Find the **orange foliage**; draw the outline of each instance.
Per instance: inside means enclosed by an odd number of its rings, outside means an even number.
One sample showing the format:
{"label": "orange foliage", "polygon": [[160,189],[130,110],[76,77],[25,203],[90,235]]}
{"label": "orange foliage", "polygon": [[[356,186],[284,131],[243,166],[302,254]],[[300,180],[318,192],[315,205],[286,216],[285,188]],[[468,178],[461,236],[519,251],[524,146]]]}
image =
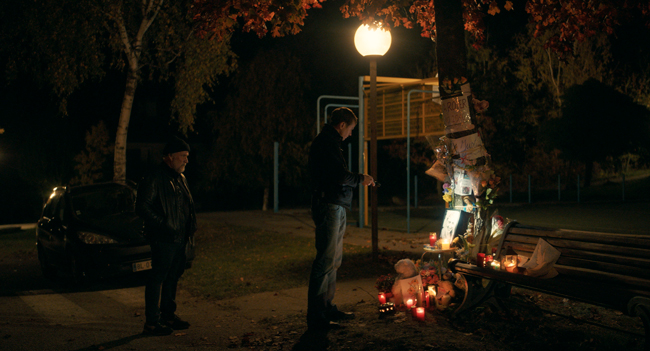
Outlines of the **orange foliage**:
{"label": "orange foliage", "polygon": [[[415,23],[422,28],[421,36],[435,38],[436,31],[434,1],[430,0],[349,0],[341,8],[344,17],[357,17],[365,23],[370,24],[380,23],[388,29],[402,25],[406,28],[413,28]],[[483,21],[486,12],[493,15],[502,11],[495,0],[462,0],[464,8],[463,16],[465,29],[473,35],[476,40],[474,46],[481,46],[485,39],[485,25]],[[507,1],[503,7],[506,10],[511,10],[513,5],[511,1]]]}
{"label": "orange foliage", "polygon": [[260,38],[270,32],[274,38],[288,34],[295,34],[299,32],[309,9],[314,8],[321,8],[321,3],[326,0],[301,0],[297,1],[285,0],[194,0],[191,11],[192,17],[199,25],[197,34],[202,37],[208,37],[220,40],[241,24],[243,32],[255,32]]}
{"label": "orange foliage", "polygon": [[531,22],[536,23],[536,29],[534,35],[538,37],[548,30],[558,32],[548,40],[545,46],[559,53],[572,52],[574,42],[581,42],[599,32],[614,34],[614,28],[630,17],[635,10],[640,10],[641,15],[646,19],[646,25],[650,25],[650,3],[646,0],[614,0],[594,1],[572,0],[528,0],[525,9],[531,16]]}
{"label": "orange foliage", "polygon": [[[609,0],[595,1],[573,0],[528,0],[525,5],[525,10],[530,16],[530,21],[536,24],[536,37],[549,30],[559,32],[546,43],[546,47],[561,54],[572,51],[574,42],[582,41],[598,32],[613,33],[615,27],[638,11],[650,28],[650,3],[646,0]],[[421,36],[426,37],[436,37],[434,0],[349,0],[341,8],[344,17],[356,16],[367,24],[380,22],[389,29],[400,25],[411,29],[416,22],[422,29]],[[485,39],[485,25],[483,19],[486,14],[496,15],[503,9],[509,11],[513,9],[513,1],[508,1],[500,8],[496,0],[462,0],[464,8],[463,18],[465,29],[473,35],[476,40],[473,45],[477,47],[482,45]]]}
{"label": "orange foliage", "polygon": [[[607,0],[595,1],[573,0],[526,0],[525,9],[530,16],[530,21],[536,24],[536,37],[547,31],[557,31],[545,45],[560,54],[572,51],[574,42],[582,41],[598,32],[613,33],[615,27],[628,18],[636,11],[645,19],[646,25],[650,26],[650,3],[646,0]],[[240,25],[245,32],[254,32],[261,37],[270,32],[273,37],[299,33],[310,8],[320,8],[324,0],[194,0],[192,8],[192,17],[199,23],[198,34],[202,37],[208,36],[220,39]],[[363,22],[372,26],[380,23],[387,29],[400,26],[411,28],[419,24],[422,37],[435,37],[436,30],[434,0],[347,0],[340,9],[344,18],[357,17]],[[461,0],[464,7],[463,17],[465,30],[472,34],[475,39],[474,46],[479,47],[485,42],[485,25],[483,20],[486,14],[497,15],[503,10],[509,11],[513,9],[513,1],[508,0],[500,7],[496,0]]]}

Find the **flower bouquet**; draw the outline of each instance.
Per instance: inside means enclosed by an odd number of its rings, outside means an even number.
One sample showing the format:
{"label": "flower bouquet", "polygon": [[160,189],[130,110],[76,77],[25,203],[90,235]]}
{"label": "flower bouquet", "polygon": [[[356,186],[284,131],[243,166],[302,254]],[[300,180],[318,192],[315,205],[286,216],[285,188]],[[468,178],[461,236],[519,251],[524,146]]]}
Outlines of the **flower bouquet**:
{"label": "flower bouquet", "polygon": [[396,279],[393,275],[389,274],[385,275],[381,275],[376,281],[375,287],[377,288],[378,292],[382,292],[386,293],[387,297],[392,296],[392,289]]}
{"label": "flower bouquet", "polygon": [[420,270],[420,275],[422,282],[423,287],[425,287],[433,285],[437,285],[439,278],[437,274],[436,268],[434,266],[430,266],[426,269],[424,269]]}

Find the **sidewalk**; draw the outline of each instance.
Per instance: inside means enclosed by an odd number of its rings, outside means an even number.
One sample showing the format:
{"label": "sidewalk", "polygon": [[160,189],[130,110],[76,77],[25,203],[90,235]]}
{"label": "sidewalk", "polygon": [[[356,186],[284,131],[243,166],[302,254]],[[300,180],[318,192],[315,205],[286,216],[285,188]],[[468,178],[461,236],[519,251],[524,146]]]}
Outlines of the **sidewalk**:
{"label": "sidewalk", "polygon": [[35,223],[27,223],[23,224],[14,224],[0,225],[0,234],[4,234],[16,232],[22,230],[34,229],[36,225]]}

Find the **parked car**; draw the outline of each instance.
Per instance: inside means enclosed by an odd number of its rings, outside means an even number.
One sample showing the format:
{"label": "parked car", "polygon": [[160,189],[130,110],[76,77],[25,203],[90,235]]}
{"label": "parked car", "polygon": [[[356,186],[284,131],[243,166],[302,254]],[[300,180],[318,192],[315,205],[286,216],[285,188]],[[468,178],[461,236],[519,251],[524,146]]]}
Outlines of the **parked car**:
{"label": "parked car", "polygon": [[[90,277],[104,277],[139,272],[151,269],[151,249],[143,234],[143,221],[135,213],[136,186],[110,182],[98,184],[55,188],[46,202],[36,228],[36,241],[39,263],[45,277],[67,277],[78,283]],[[194,241],[190,240],[186,248],[188,268],[194,258]]]}

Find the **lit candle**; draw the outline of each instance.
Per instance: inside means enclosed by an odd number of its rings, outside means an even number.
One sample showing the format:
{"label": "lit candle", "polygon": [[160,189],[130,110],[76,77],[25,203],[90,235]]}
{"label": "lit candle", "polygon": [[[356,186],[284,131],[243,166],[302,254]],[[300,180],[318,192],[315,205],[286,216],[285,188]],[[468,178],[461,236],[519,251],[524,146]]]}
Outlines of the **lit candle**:
{"label": "lit candle", "polygon": [[424,297],[425,307],[428,308],[430,307],[429,295],[428,291],[425,291],[424,293]]}
{"label": "lit candle", "polygon": [[501,266],[499,261],[492,261],[491,263],[491,267],[496,270],[500,270]]}
{"label": "lit candle", "polygon": [[386,302],[386,296],[384,292],[379,292],[378,295],[378,299],[380,303],[381,304],[385,304]]}
{"label": "lit candle", "polygon": [[407,299],[405,303],[405,304],[408,310],[409,309],[414,305],[414,300],[412,299]]}
{"label": "lit candle", "polygon": [[514,255],[506,255],[504,261],[505,270],[514,274],[517,270],[518,256]]}
{"label": "lit candle", "polygon": [[431,247],[434,247],[437,240],[437,234],[435,232],[431,232],[429,236],[430,244]]}
{"label": "lit candle", "polygon": [[415,307],[416,315],[417,320],[422,321],[426,320],[425,319],[425,308],[423,307],[417,307],[416,309]]}
{"label": "lit candle", "polygon": [[440,244],[442,250],[445,250],[450,249],[450,243],[448,239],[441,239]]}

